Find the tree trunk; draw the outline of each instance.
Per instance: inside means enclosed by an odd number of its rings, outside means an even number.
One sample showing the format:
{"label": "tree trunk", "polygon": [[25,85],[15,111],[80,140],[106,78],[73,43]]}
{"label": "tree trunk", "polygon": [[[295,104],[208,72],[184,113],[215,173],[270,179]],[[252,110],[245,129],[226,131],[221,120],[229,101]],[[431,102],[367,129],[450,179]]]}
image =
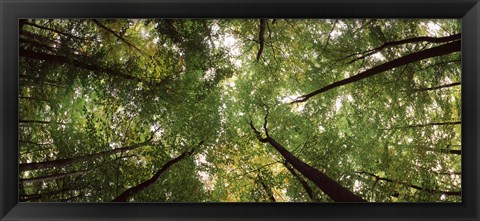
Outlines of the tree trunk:
{"label": "tree trunk", "polygon": [[121,194],[111,201],[114,202],[127,202],[129,198],[152,185],[157,181],[159,177],[173,165],[177,163],[186,157],[190,155],[192,155],[194,150],[193,149],[189,152],[185,152],[180,155],[177,157],[169,161],[165,164],[149,179],[137,185],[126,190]]}
{"label": "tree trunk", "polygon": [[19,123],[30,124],[56,124],[65,125],[65,123],[57,122],[44,121],[38,120],[19,120]]}
{"label": "tree trunk", "polygon": [[421,127],[435,126],[448,125],[457,125],[461,124],[461,121],[454,121],[450,122],[436,122],[424,124],[418,124],[410,125],[399,127],[386,128],[380,129],[378,130],[385,130],[402,129],[418,128]]}
{"label": "tree trunk", "polygon": [[[260,133],[254,127],[252,122],[249,123],[252,129],[256,134],[259,141],[263,143],[268,143],[274,147],[284,158],[290,164],[298,171],[304,176],[313,182],[335,202],[365,202],[367,201],[358,196],[353,193],[332,179],[324,173],[316,169],[305,163],[296,157],[280,144],[276,140],[269,136],[267,131],[265,131],[267,136],[266,138],[261,138]],[[266,122],[265,120],[264,128],[266,129]],[[268,111],[265,118],[266,119],[268,115]]]}
{"label": "tree trunk", "polygon": [[81,175],[84,174],[90,170],[83,170],[81,171],[76,171],[64,173],[55,174],[51,175],[37,177],[24,179],[19,179],[20,182],[24,184],[27,183],[31,183],[42,182],[51,180],[60,179],[65,177]]}
{"label": "tree trunk", "polygon": [[21,172],[30,170],[34,170],[50,168],[61,167],[72,164],[77,162],[81,162],[91,160],[105,156],[124,151],[130,150],[146,145],[149,141],[145,142],[120,148],[104,151],[97,153],[79,157],[73,158],[68,158],[49,161],[29,163],[25,163],[19,164],[19,171]]}
{"label": "tree trunk", "polygon": [[289,171],[301,184],[303,188],[309,197],[312,201],[318,201],[314,196],[313,191],[306,181],[299,175],[295,172],[295,171],[288,163],[284,163],[284,165]]}
{"label": "tree trunk", "polygon": [[428,49],[413,53],[404,56],[385,63],[374,67],[348,78],[335,82],[310,93],[299,97],[291,103],[298,103],[307,101],[310,98],[321,93],[325,92],[337,87],[352,83],[383,72],[398,67],[425,59],[440,56],[461,50],[461,41],[457,40],[452,42]]}
{"label": "tree trunk", "polygon": [[456,82],[454,83],[444,85],[436,86],[437,87],[421,88],[415,89],[415,91],[428,91],[440,89],[445,88],[457,86],[462,84],[460,82]]}
{"label": "tree trunk", "polygon": [[76,59],[64,56],[47,54],[45,53],[32,51],[21,48],[19,50],[19,56],[24,57],[31,58],[31,59],[48,61],[61,64],[67,64],[72,65],[76,67],[92,71],[99,73],[107,74],[111,76],[118,77],[128,80],[132,80],[141,81],[139,78],[116,71],[108,68],[104,68],[94,64],[90,64]]}
{"label": "tree trunk", "polygon": [[[421,42],[442,43],[461,39],[461,34],[454,34],[454,35],[443,37],[428,37],[430,36],[417,37],[395,41],[387,42],[383,44],[379,47],[369,50],[365,52],[354,54],[355,55],[360,55],[362,56],[358,57],[348,63],[353,63],[353,62],[361,59],[371,55],[385,48],[404,44],[411,43]],[[347,56],[349,57],[353,56],[352,54],[351,56]]]}
{"label": "tree trunk", "polygon": [[265,19],[260,19],[259,32],[259,50],[257,54],[256,60],[259,61],[263,52],[264,48],[264,37],[266,21]]}
{"label": "tree trunk", "polygon": [[23,23],[24,24],[35,27],[46,30],[54,32],[58,34],[66,36],[70,38],[72,38],[84,40],[85,39],[77,36],[75,36],[69,33],[64,32],[47,27],[39,25],[34,23],[31,23],[27,21]]}
{"label": "tree trunk", "polygon": [[132,156],[127,156],[123,157],[120,157],[105,164],[103,164],[93,167],[89,169],[68,172],[64,173],[60,173],[49,175],[37,177],[22,179],[19,180],[22,184],[29,183],[41,182],[59,179],[67,177],[82,175],[89,172],[108,165],[111,163],[121,159],[125,159],[130,157]]}
{"label": "tree trunk", "polygon": [[373,177],[378,180],[400,184],[415,189],[432,193],[435,193],[449,195],[455,195],[459,196],[461,195],[461,191],[449,191],[435,190],[424,188],[416,185],[405,183],[407,182],[393,180],[388,178],[378,176],[374,174],[362,171],[358,171],[360,172],[354,172],[360,174],[365,174]]}

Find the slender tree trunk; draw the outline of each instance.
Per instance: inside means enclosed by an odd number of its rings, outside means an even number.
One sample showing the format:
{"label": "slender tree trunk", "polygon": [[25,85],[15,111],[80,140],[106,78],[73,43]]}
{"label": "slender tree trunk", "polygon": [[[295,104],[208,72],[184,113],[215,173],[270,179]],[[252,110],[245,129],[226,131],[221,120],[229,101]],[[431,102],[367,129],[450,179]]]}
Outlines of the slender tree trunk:
{"label": "slender tree trunk", "polygon": [[67,177],[77,176],[82,175],[97,169],[104,166],[111,165],[109,163],[123,159],[131,157],[132,156],[127,156],[123,157],[120,157],[110,162],[93,167],[88,169],[77,171],[73,171],[64,173],[60,173],[49,175],[37,177],[22,179],[18,180],[23,184],[28,183],[32,183],[41,182],[59,179]]}
{"label": "slender tree trunk", "polygon": [[142,81],[139,78],[126,74],[120,72],[109,68],[104,68],[94,64],[90,64],[79,60],[74,58],[70,58],[65,56],[46,54],[46,53],[32,51],[21,48],[19,50],[19,54],[21,57],[25,57],[37,60],[41,60],[48,61],[61,64],[67,64],[72,65],[76,67],[92,71],[99,73],[107,74],[114,77],[119,77],[128,80]]}
{"label": "slender tree trunk", "polygon": [[298,174],[295,171],[288,163],[284,163],[284,165],[288,170],[301,184],[303,188],[309,197],[312,201],[318,201],[314,196],[313,191],[306,181]]}
{"label": "slender tree trunk", "polygon": [[41,182],[59,179],[66,177],[75,176],[84,174],[90,170],[83,170],[81,171],[76,171],[64,173],[55,174],[51,175],[37,177],[24,179],[20,179],[19,181],[24,184],[28,183],[32,183]]}
{"label": "slender tree trunk", "polygon": [[54,143],[40,143],[31,141],[19,140],[20,143],[26,143],[36,145],[42,146],[45,145],[51,145]]}
{"label": "slender tree trunk", "polygon": [[61,43],[60,41],[54,40],[51,39],[45,36],[37,34],[24,30],[22,30],[21,33],[22,36],[29,39],[34,40],[38,42],[42,42],[44,44],[51,45],[49,46],[56,45],[60,45]]}
{"label": "slender tree trunk", "polygon": [[[267,138],[262,138],[259,132],[254,127],[252,122],[249,123],[252,129],[256,134],[259,141],[263,143],[268,143],[274,147],[284,158],[290,164],[298,171],[304,176],[313,182],[324,192],[333,200],[337,202],[365,202],[367,201],[358,196],[353,193],[328,176],[324,173],[316,169],[305,163],[296,157],[274,139],[268,135],[268,133],[266,130]],[[266,129],[266,122],[263,127]]]}
{"label": "slender tree trunk", "polygon": [[349,56],[347,57],[350,57],[356,55],[360,55],[362,56],[358,57],[348,63],[353,63],[353,62],[361,59],[380,51],[385,48],[410,43],[422,42],[441,43],[457,40],[461,39],[461,34],[454,34],[454,35],[443,37],[428,37],[430,36],[417,37],[395,41],[387,42],[383,44],[379,47],[369,50],[365,52],[359,53]]}
{"label": "slender tree trunk", "polygon": [[267,186],[263,180],[261,180],[259,181],[263,189],[268,197],[268,198],[270,201],[271,202],[276,202],[276,200],[271,189]]}
{"label": "slender tree trunk", "polygon": [[30,100],[41,101],[50,102],[50,100],[40,98],[25,96],[19,96],[20,99],[25,99]]}
{"label": "slender tree trunk", "polygon": [[28,201],[36,200],[51,196],[58,195],[56,194],[66,193],[70,191],[77,190],[81,190],[89,186],[90,185],[88,182],[88,184],[78,187],[67,187],[60,189],[48,192],[41,193],[37,194],[19,195],[19,201],[23,202]]}
{"label": "slender tree trunk", "polygon": [[314,96],[332,89],[355,82],[359,81],[366,78],[383,72],[398,67],[411,63],[415,62],[429,58],[441,56],[447,54],[461,50],[461,42],[462,41],[458,40],[428,49],[413,53],[404,56],[385,63],[374,67],[360,73],[351,77],[338,81],[323,87],[308,94],[299,97],[291,103],[297,103],[304,102]]}
{"label": "slender tree trunk", "polygon": [[23,38],[19,38],[19,43],[30,44],[28,45],[32,46],[46,50],[50,52],[55,53],[57,52],[57,48],[46,45],[33,40]]}
{"label": "slender tree trunk", "polygon": [[129,42],[128,41],[113,30],[107,27],[99,21],[97,19],[93,19],[93,22],[98,26],[110,33],[112,34],[120,40],[129,46],[132,47],[138,51],[142,53],[144,53],[144,51],[143,51],[134,45]]}
{"label": "slender tree trunk", "polygon": [[57,122],[46,121],[36,120],[19,120],[19,123],[30,124],[54,124],[65,125],[65,123]]}
{"label": "slender tree trunk", "polygon": [[54,32],[58,34],[66,36],[70,38],[72,38],[84,40],[85,39],[77,36],[72,35],[72,34],[56,30],[52,28],[47,27],[25,21],[24,24],[35,27],[46,30]]}
{"label": "slender tree trunk", "polygon": [[34,170],[50,168],[56,168],[61,167],[72,164],[78,162],[88,161],[120,152],[127,151],[146,145],[149,141],[141,143],[132,145],[105,151],[97,153],[79,157],[73,158],[68,158],[49,161],[29,163],[23,163],[19,165],[19,171],[21,172],[30,170]]}
{"label": "slender tree trunk", "polygon": [[194,150],[193,149],[189,152],[185,152],[173,159],[164,164],[151,178],[137,185],[126,190],[114,199],[113,198],[112,202],[127,202],[129,198],[147,188],[155,183],[164,172],[168,170],[171,166],[179,162],[186,157],[190,155],[192,155]]}
{"label": "slender tree trunk", "polygon": [[397,127],[382,129],[383,130],[402,129],[416,128],[423,127],[433,126],[450,125],[457,125],[461,124],[461,121],[453,121],[449,122],[436,122],[424,124],[417,124],[400,127]]}
{"label": "slender tree trunk", "polygon": [[410,187],[411,188],[432,193],[435,193],[447,195],[455,195],[459,196],[461,195],[461,191],[449,191],[435,190],[424,188],[416,185],[405,183],[407,182],[393,180],[388,178],[378,176],[374,174],[363,171],[358,171],[360,172],[355,172],[355,173],[368,175],[373,177],[378,180],[395,183]]}
{"label": "slender tree trunk", "polygon": [[457,86],[462,84],[459,82],[455,82],[453,83],[444,85],[436,86],[437,87],[421,88],[415,89],[415,91],[428,91],[440,89],[445,88]]}
{"label": "slender tree trunk", "polygon": [[457,155],[461,155],[461,150],[444,149],[439,149],[429,148],[428,151],[430,151],[442,153],[452,154]]}

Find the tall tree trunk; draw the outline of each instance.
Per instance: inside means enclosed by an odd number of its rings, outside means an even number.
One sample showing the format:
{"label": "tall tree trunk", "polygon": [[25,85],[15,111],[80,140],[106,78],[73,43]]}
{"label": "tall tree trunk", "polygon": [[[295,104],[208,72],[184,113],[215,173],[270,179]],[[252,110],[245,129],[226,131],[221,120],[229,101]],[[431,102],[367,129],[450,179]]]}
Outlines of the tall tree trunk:
{"label": "tall tree trunk", "polygon": [[429,148],[428,151],[443,153],[458,155],[461,155],[461,150],[444,149],[441,149]]}
{"label": "tall tree trunk", "polygon": [[266,19],[260,19],[259,30],[259,50],[257,54],[256,60],[259,61],[263,52],[264,48],[264,37],[265,31]]}
{"label": "tall tree trunk", "polygon": [[[274,139],[268,135],[268,132],[266,131],[266,138],[262,138],[260,134],[253,125],[253,122],[249,122],[252,129],[256,134],[259,141],[263,143],[268,143],[274,147],[284,158],[290,164],[298,171],[304,176],[313,182],[324,192],[333,200],[337,202],[366,202],[366,201],[341,185],[337,182],[332,179],[324,173],[316,169],[305,163],[296,157]],[[263,127],[266,129],[266,121]]]}
{"label": "tall tree trunk", "polygon": [[77,190],[81,190],[89,186],[90,184],[89,182],[88,184],[78,187],[65,187],[61,189],[55,190],[48,192],[41,193],[35,194],[20,194],[19,197],[19,201],[21,202],[37,200],[47,197],[52,196],[63,193],[66,193],[70,191]]}
{"label": "tall tree trunk", "polygon": [[24,184],[28,183],[32,183],[41,182],[52,180],[64,178],[64,177],[75,176],[84,174],[90,170],[83,170],[81,171],[75,171],[71,172],[63,173],[56,174],[43,176],[30,178],[23,179],[19,179],[20,182]]}
{"label": "tall tree trunk", "polygon": [[461,42],[462,41],[458,40],[428,49],[413,53],[404,56],[382,64],[369,69],[351,77],[338,81],[323,87],[308,94],[299,97],[290,103],[297,103],[304,102],[314,96],[319,94],[341,86],[349,84],[383,72],[398,67],[425,59],[440,56],[461,50]]}
{"label": "tall tree trunk", "polygon": [[454,82],[454,83],[442,85],[434,87],[425,88],[421,88],[415,89],[416,92],[421,91],[428,91],[440,89],[445,88],[457,86],[462,84],[459,82]]}
{"label": "tall tree trunk", "polygon": [[123,37],[117,33],[113,30],[107,27],[99,21],[96,19],[91,20],[98,26],[103,29],[112,34],[120,40],[129,46],[132,47],[138,51],[142,53],[144,53],[144,51],[143,51],[136,46],[129,42]]}
{"label": "tall tree trunk", "polygon": [[57,122],[44,121],[38,120],[19,120],[19,123],[30,124],[56,124],[65,125],[65,123]]}
{"label": "tall tree trunk", "polygon": [[361,55],[362,56],[358,57],[348,63],[353,63],[353,62],[361,59],[380,51],[385,48],[410,43],[424,42],[437,43],[442,43],[461,39],[461,34],[456,34],[452,35],[443,37],[431,37],[427,36],[417,37],[395,41],[387,42],[378,47],[364,52],[358,53],[348,56],[349,57],[357,55]]}
{"label": "tall tree trunk", "polygon": [[82,175],[89,172],[108,165],[112,162],[131,157],[132,156],[126,156],[124,157],[120,157],[105,164],[102,164],[88,169],[63,173],[60,173],[43,176],[36,177],[23,179],[19,179],[19,181],[23,184],[28,183],[32,183],[41,182],[59,179],[67,177],[77,176]]}
{"label": "tall tree trunk", "polygon": [[19,99],[23,99],[32,100],[38,101],[51,102],[50,100],[40,98],[25,96],[19,96]]}
{"label": "tall tree trunk", "polygon": [[191,151],[182,153],[182,154],[166,163],[149,179],[137,185],[126,190],[114,199],[113,198],[112,202],[127,202],[129,198],[141,191],[147,188],[155,183],[164,172],[168,170],[171,166],[177,163],[186,157],[192,155],[194,150],[193,148]]}
{"label": "tall tree trunk", "polygon": [[150,140],[145,142],[123,147],[110,150],[104,151],[97,153],[79,157],[73,158],[68,158],[49,161],[40,162],[26,163],[19,164],[19,171],[21,172],[31,170],[45,169],[48,168],[61,167],[72,164],[77,162],[81,162],[91,160],[116,153],[131,150],[148,144]]}
{"label": "tall tree trunk", "polygon": [[64,32],[51,28],[43,26],[33,23],[31,23],[27,21],[25,21],[24,24],[38,28],[46,30],[57,33],[58,34],[66,36],[70,38],[81,39],[81,40],[85,40],[86,39],[76,36],[75,36],[69,33]]}
{"label": "tall tree trunk", "polygon": [[313,190],[311,188],[305,180],[298,174],[295,171],[288,163],[284,163],[284,165],[288,170],[301,184],[303,188],[309,197],[312,201],[318,201],[314,196]]}
{"label": "tall tree trunk", "polygon": [[67,64],[72,65],[76,67],[104,74],[107,74],[114,77],[119,77],[128,80],[142,81],[138,78],[112,69],[102,67],[94,64],[90,64],[85,62],[78,59],[66,57],[66,56],[46,54],[46,53],[32,51],[21,48],[19,50],[19,54],[21,57],[25,57],[37,60],[41,60],[48,61],[61,64]]}
{"label": "tall tree trunk", "polygon": [[117,38],[129,46],[137,50],[140,54],[144,55],[156,63],[157,65],[162,66],[162,64],[158,61],[155,58],[155,57],[147,53],[146,50],[143,50],[134,45],[128,41],[123,37],[119,34],[113,30],[109,28],[96,19],[93,19],[93,22],[98,26],[110,33],[114,35]]}
{"label": "tall tree trunk", "polygon": [[407,182],[393,180],[388,178],[378,176],[372,173],[367,172],[363,171],[358,171],[360,172],[355,172],[355,173],[368,175],[373,177],[377,180],[381,180],[383,181],[395,183],[410,187],[411,188],[432,193],[442,194],[447,195],[455,195],[459,196],[461,195],[461,191],[448,191],[436,190],[425,188],[416,185],[405,183]]}
{"label": "tall tree trunk", "polygon": [[461,121],[453,121],[449,122],[435,122],[423,124],[417,124],[400,127],[396,127],[381,129],[382,130],[402,129],[415,128],[424,127],[433,126],[450,125],[457,125],[461,124]]}
{"label": "tall tree trunk", "polygon": [[257,182],[259,182],[263,189],[267,197],[270,202],[276,202],[276,200],[273,193],[271,189],[265,182],[261,175],[259,174],[256,179]]}

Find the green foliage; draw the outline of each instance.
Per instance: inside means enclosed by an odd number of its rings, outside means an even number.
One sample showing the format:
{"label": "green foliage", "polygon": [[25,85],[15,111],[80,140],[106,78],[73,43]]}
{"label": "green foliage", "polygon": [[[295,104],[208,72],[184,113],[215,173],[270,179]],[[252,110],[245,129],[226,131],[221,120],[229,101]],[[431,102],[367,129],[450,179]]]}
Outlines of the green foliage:
{"label": "green foliage", "polygon": [[[64,166],[20,172],[20,178],[24,179],[75,172],[81,173],[38,182],[21,182],[20,195],[22,201],[109,202],[126,190],[148,180],[170,160],[193,149],[194,153],[171,166],[154,184],[128,199],[134,202],[267,202],[271,200],[292,202],[333,201],[314,184],[298,172],[296,177],[284,166],[285,160],[271,145],[259,141],[249,124],[253,123],[264,138],[267,134],[263,127],[267,115],[268,134],[301,160],[324,173],[352,192],[371,202],[460,202],[462,196],[448,193],[461,191],[461,156],[449,151],[461,149],[461,124],[457,123],[461,118],[461,85],[461,74],[460,53],[453,53],[407,64],[317,95],[305,102],[290,104],[295,98],[394,59],[443,44],[423,41],[386,47],[366,57],[367,52],[385,43],[423,36],[442,37],[460,33],[460,21],[435,19],[351,19],[325,20],[266,19],[263,44],[260,40],[260,20],[166,19],[100,19],[35,19],[25,20],[20,36],[20,48],[27,51],[66,58],[62,60],[21,56],[19,70],[19,160],[21,164],[72,158],[86,158]],[[130,146],[135,148],[102,155],[97,154]],[[309,196],[300,179],[312,188],[313,197]],[[261,43],[264,50],[257,60]]]}

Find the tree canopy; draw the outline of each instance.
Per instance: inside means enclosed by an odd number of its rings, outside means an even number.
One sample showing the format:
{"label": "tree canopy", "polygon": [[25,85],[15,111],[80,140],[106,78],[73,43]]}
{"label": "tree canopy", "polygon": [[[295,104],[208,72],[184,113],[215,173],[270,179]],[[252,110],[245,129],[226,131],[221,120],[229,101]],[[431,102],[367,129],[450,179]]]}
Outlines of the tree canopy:
{"label": "tree canopy", "polygon": [[21,19],[19,23],[19,170],[19,201],[34,202],[461,202],[461,48],[460,21],[456,19]]}

